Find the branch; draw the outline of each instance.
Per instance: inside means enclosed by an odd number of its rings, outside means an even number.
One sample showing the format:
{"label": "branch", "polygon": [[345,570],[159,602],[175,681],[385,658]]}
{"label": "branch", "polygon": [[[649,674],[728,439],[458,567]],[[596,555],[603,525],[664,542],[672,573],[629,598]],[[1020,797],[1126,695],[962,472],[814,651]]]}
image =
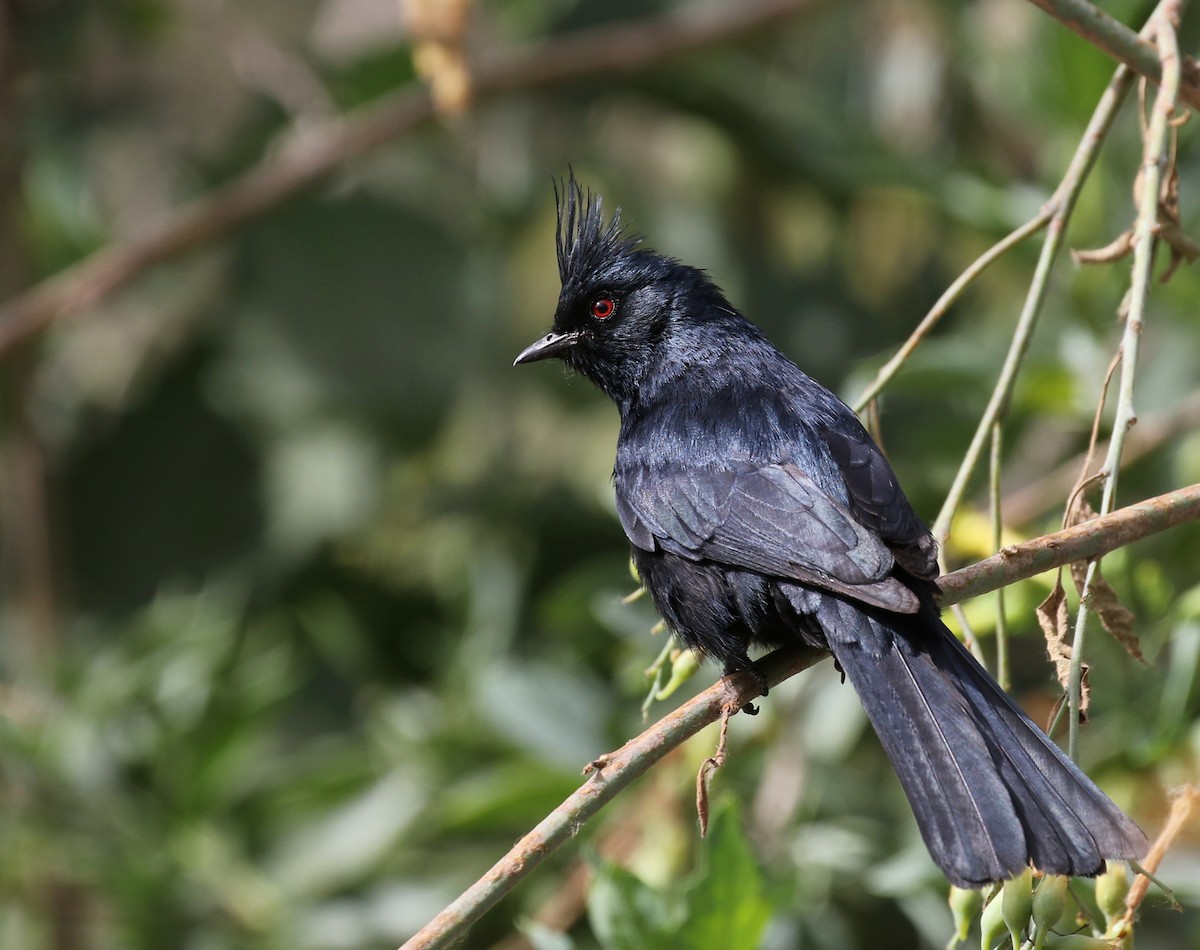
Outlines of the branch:
{"label": "branch", "polygon": [[[410,89],[293,138],[267,159],[228,184],[183,206],[138,237],[110,244],[13,299],[0,310],[0,355],[61,318],[77,315],[103,301],[153,267],[228,234],[302,190],[316,184],[346,162],[375,150],[436,116],[433,105],[425,89]],[[761,0],[752,4],[709,7],[584,31],[480,64],[473,78],[473,91],[478,100],[595,76],[627,75],[658,66],[667,59],[754,33],[814,5],[816,0]]]}
{"label": "branch", "polygon": [[[548,856],[577,833],[581,825],[647,770],[688,739],[720,717],[725,708],[742,706],[761,694],[760,683],[750,674],[727,675],[614,752],[598,761],[581,787],[524,837],[496,865],[406,943],[400,950],[428,950],[450,946]],[[1091,558],[1157,532],[1200,517],[1200,483],[1132,505],[1114,513],[1000,552],[995,556],[941,578],[942,602],[949,605],[1002,587],[1072,561]],[[797,646],[776,650],[754,664],[771,688],[825,658],[826,652]]]}
{"label": "branch", "polygon": [[[450,946],[551,852],[575,835],[581,825],[643,773],[706,726],[719,719],[726,707],[743,705],[761,694],[760,684],[749,674],[739,673],[724,678],[665,717],[617,751],[598,761],[581,787],[516,844],[506,856],[403,946],[402,950],[427,950]],[[799,646],[777,650],[755,663],[770,688],[828,656],[824,651]]]}
{"label": "branch", "polygon": [[[1030,479],[1004,496],[1001,506],[1010,525],[1024,525],[1054,506],[1061,505],[1077,483],[1091,473],[1080,470],[1087,458],[1086,453],[1081,453],[1038,477]],[[1128,433],[1122,458],[1124,468],[1180,436],[1200,427],[1200,390],[1196,390],[1177,405],[1165,410],[1139,417],[1137,425]],[[1100,446],[1107,452],[1106,444]]]}
{"label": "branch", "polygon": [[1005,548],[995,555],[940,578],[941,603],[946,606],[984,594],[1070,563],[1092,559],[1169,528],[1200,518],[1200,483],[1145,500],[1055,533]]}
{"label": "branch", "polygon": [[[1112,510],[1126,435],[1136,421],[1133,398],[1143,320],[1151,282],[1158,229],[1161,186],[1171,153],[1171,122],[1180,91],[1180,56],[1176,33],[1181,13],[1181,0],[1163,0],[1151,18],[1161,61],[1162,80],[1145,134],[1137,217],[1134,228],[1134,259],[1128,309],[1120,350],[1121,370],[1116,416],[1103,470],[1106,476],[1100,511],[1102,515]],[[1069,711],[1069,755],[1075,756],[1083,708],[1083,653],[1089,610],[1089,594],[1100,563],[1097,559],[1089,563],[1080,593],[1080,602],[1072,639],[1068,689]]]}
{"label": "branch", "polygon": [[[1104,11],[1085,0],[1030,0],[1035,4],[1111,57],[1140,75],[1158,84],[1162,81],[1162,66],[1156,45],[1138,34]],[[1200,64],[1193,57],[1184,57],[1181,66],[1182,74],[1178,98],[1195,108],[1200,108]]]}
{"label": "branch", "polygon": [[998,379],[942,507],[932,527],[932,533],[944,553],[946,541],[955,515],[963,499],[985,443],[990,439],[994,427],[1006,412],[1017,377],[1031,341],[1048,289],[1049,279],[1063,242],[1076,201],[1096,160],[1099,150],[1132,83],[1132,73],[1122,65],[1117,69],[1101,97],[1063,178],[1050,202],[1054,209],[1042,247],[1035,272]]}

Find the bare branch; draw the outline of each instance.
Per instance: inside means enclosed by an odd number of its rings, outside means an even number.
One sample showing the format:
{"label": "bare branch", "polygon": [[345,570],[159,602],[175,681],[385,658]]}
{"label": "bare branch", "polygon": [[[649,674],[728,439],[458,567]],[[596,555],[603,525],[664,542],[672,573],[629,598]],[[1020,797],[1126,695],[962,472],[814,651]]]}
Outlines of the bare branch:
{"label": "bare branch", "polygon": [[[1081,37],[1133,71],[1157,84],[1162,82],[1162,67],[1158,51],[1155,44],[1115,19],[1109,14],[1085,0],[1030,0],[1035,4],[1057,19]],[[1178,98],[1195,108],[1200,108],[1200,63],[1191,57],[1185,57],[1181,65],[1182,77]]]}
{"label": "bare branch", "polygon": [[[1103,470],[1106,475],[1100,511],[1105,514],[1113,509],[1126,434],[1137,421],[1133,400],[1144,314],[1149,294],[1157,239],[1161,186],[1171,153],[1171,122],[1180,94],[1181,70],[1176,30],[1181,12],[1179,1],[1162,0],[1149,22],[1155,34],[1162,78],[1145,134],[1137,217],[1133,231],[1134,262],[1124,332],[1120,346],[1121,368],[1116,414]],[[1069,754],[1075,758],[1081,721],[1084,642],[1091,605],[1089,594],[1099,569],[1099,558],[1095,558],[1086,568],[1074,630],[1068,690],[1069,710]]]}
{"label": "bare branch", "polygon": [[[401,950],[431,950],[450,946],[553,851],[577,834],[580,826],[667,754],[708,725],[719,719],[726,708],[742,706],[760,695],[760,683],[747,673],[727,676],[594,765],[581,787],[524,837],[497,864],[404,945]],[[1200,517],[1200,485],[1195,485],[1139,503],[1058,533],[1003,550],[1000,554],[940,579],[943,604],[951,604],[1016,582],[1071,561],[1090,558],[1164,529]],[[828,656],[822,651],[799,646],[776,650],[755,664],[771,688]]]}
{"label": "bare branch", "polygon": [[1003,549],[993,556],[944,576],[939,581],[944,606],[956,603],[1073,562],[1094,558],[1171,527],[1200,518],[1200,483],[1140,502],[1058,532]]}
{"label": "bare branch", "polygon": [[[576,834],[580,826],[644,772],[707,725],[719,719],[726,707],[744,705],[760,694],[760,684],[749,674],[736,674],[722,679],[608,756],[594,768],[579,789],[516,844],[510,852],[421,931],[404,944],[402,950],[427,950],[450,946],[474,923],[554,850]],[[774,651],[756,664],[771,688],[827,656],[822,650],[800,647]]]}
{"label": "bare branch", "polygon": [[1077,199],[1096,160],[1100,148],[1132,83],[1132,73],[1122,65],[1117,69],[1100,99],[1063,179],[1050,203],[1054,208],[1033,278],[1000,373],[986,408],[932,529],[932,533],[943,551],[953,519],[964,497],[971,477],[995,425],[1005,414],[1021,366],[1030,344],[1048,289],[1049,279],[1065,237],[1065,232]]}
{"label": "bare branch", "polygon": [[918,346],[940,321],[968,287],[999,258],[1026,239],[1046,227],[1054,213],[1054,207],[1048,203],[1029,221],[1017,228],[986,251],[964,270],[939,298],[900,348],[878,372],[852,406],[860,414],[881,392],[907,361]]}
{"label": "bare branch", "polygon": [[[434,108],[425,89],[412,89],[303,133],[234,181],[182,207],[138,237],[108,245],[8,302],[0,311],[0,355],[57,320],[79,314],[111,296],[150,268],[230,233],[305,188],[313,186],[346,162],[375,150],[434,117]],[[585,31],[477,65],[473,77],[473,94],[477,100],[554,85],[595,75],[629,74],[658,66],[667,59],[740,38],[815,5],[816,0],[761,0],[747,5],[713,6]]]}

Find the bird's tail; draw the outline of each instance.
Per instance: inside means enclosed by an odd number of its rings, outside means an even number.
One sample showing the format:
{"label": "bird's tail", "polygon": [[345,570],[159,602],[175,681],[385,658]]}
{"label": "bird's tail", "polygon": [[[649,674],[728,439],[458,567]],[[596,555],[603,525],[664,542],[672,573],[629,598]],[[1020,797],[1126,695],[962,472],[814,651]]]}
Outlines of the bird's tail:
{"label": "bird's tail", "polygon": [[907,795],[931,855],[952,883],[966,888],[1012,877],[1029,865],[1051,874],[1092,876],[1103,870],[1105,859],[1137,859],[1144,854],[1148,844],[1142,831],[1028,718],[941,622],[932,604],[911,616],[872,611],[830,597],[825,600],[820,618],[834,654],[858,694]]}

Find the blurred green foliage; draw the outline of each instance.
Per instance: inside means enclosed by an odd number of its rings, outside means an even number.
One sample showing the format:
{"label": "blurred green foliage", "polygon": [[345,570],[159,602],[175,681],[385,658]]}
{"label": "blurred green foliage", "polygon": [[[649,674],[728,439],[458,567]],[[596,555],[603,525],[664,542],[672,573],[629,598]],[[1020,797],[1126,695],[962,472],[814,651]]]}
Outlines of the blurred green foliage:
{"label": "blurred green foliage", "polygon": [[[1051,194],[1112,67],[1102,54],[1019,0],[879,0],[869,4],[813,4],[784,26],[661,64],[489,101],[458,120],[420,128],[219,242],[147,273],[129,289],[8,360],[5,396],[3,679],[0,688],[0,946],[27,948],[391,948],[416,931],[578,784],[580,766],[639,730],[645,668],[662,647],[646,602],[625,606],[627,554],[608,486],[617,417],[588,385],[547,367],[511,370],[511,357],[549,324],[557,295],[550,180],[571,166],[657,248],[706,269],[809,372],[851,399],[962,268]],[[852,692],[821,668],[773,692],[758,719],[733,721],[731,762],[715,779],[723,803],[708,841],[697,841],[691,790],[710,732],[665,762],[475,927],[469,947],[942,947],[954,930],[945,890]],[[6,70],[4,199],[18,209],[1,227],[5,296],[153,223],[269,156],[282,139],[417,83],[394,0],[63,0],[5,6],[14,56]],[[1107,558],[1104,571],[1134,612],[1148,665],[1136,665],[1100,634],[1088,641],[1094,702],[1083,764],[1154,835],[1166,811],[1163,788],[1197,779],[1200,701],[1200,531],[1186,526]],[[1030,243],[989,270],[889,389],[881,407],[886,444],[914,502],[932,520],[992,385],[1037,255]],[[1005,489],[1019,490],[1082,449],[1118,334],[1126,264],[1080,269],[1061,263],[1006,428]],[[1145,420],[1171,413],[1200,383],[1197,275],[1185,268],[1153,293],[1137,402]],[[481,52],[671,8],[671,3],[477,3],[469,43]],[[1074,247],[1101,246],[1129,225],[1139,143],[1132,102],[1106,145],[1069,235]],[[1200,943],[1200,838],[1190,829],[1160,871],[1186,908],[1177,915],[1152,895],[1138,930],[1138,947],[1165,950]],[[1044,722],[1057,695],[1031,611],[1045,585],[1030,580],[1009,596],[1017,694]],[[1121,474],[1125,502],[1200,480],[1200,435],[1185,425]],[[954,539],[956,562],[983,554],[989,539],[980,499]],[[1064,497],[1050,491],[1012,532],[1028,537],[1057,526]],[[1185,125],[1178,154],[1185,215],[1193,205],[1198,156]],[[995,607],[986,599],[969,608],[988,652]],[[590,897],[570,882],[582,852],[595,868]],[[1133,24],[1148,5],[1122,1],[1105,9]]]}

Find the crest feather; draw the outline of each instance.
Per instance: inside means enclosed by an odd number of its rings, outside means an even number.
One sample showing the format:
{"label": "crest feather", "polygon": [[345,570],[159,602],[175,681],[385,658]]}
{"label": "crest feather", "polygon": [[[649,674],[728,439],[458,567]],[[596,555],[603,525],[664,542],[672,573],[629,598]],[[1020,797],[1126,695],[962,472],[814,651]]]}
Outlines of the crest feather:
{"label": "crest feather", "polygon": [[632,251],[640,242],[639,238],[629,235],[620,218],[620,207],[607,223],[604,219],[601,196],[583,188],[570,171],[568,181],[555,183],[555,195],[557,211],[556,240],[559,274],[563,287],[582,284],[585,278],[616,258]]}

